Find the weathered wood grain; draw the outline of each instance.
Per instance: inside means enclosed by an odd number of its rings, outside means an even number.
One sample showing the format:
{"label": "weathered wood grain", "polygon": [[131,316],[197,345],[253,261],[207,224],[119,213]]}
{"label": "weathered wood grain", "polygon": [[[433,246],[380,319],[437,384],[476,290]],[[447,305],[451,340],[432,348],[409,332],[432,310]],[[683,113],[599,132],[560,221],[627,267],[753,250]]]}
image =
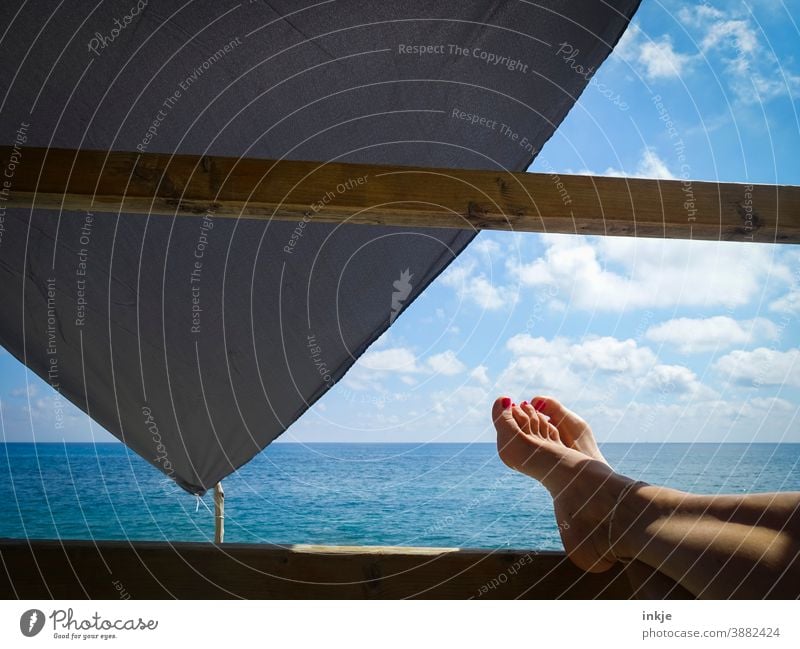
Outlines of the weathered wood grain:
{"label": "weathered wood grain", "polygon": [[122,594],[138,599],[272,598],[371,599],[424,598],[434,599],[585,598],[628,598],[632,592],[626,580],[616,569],[602,574],[583,574],[562,553],[519,550],[498,551],[451,549],[302,546],[287,547],[263,545],[143,542],[22,540],[0,539],[0,598],[49,599],[118,599]]}
{"label": "weathered wood grain", "polygon": [[0,147],[0,167],[13,172],[6,188],[6,207],[33,207],[68,211],[125,212],[171,216],[210,214],[219,217],[292,220],[415,227],[439,227],[785,243],[800,243],[800,187],[786,186],[523,173],[230,158],[202,156]]}

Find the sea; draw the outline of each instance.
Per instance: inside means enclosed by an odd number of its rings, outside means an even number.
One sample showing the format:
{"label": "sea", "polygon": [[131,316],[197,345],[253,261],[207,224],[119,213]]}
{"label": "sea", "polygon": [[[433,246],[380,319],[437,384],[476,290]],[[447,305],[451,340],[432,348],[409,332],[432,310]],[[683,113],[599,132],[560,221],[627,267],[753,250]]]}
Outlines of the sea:
{"label": "sea", "polygon": [[[498,458],[494,444],[315,444],[275,443],[225,480],[225,542],[255,543],[561,549],[548,492],[535,481],[509,470]],[[10,443],[0,445],[0,537],[65,539],[195,541],[213,541],[213,495],[209,493],[201,499],[187,493],[122,444],[56,444]],[[633,478],[705,494],[781,491],[800,491],[800,444],[638,444],[606,444],[601,449],[615,469]]]}

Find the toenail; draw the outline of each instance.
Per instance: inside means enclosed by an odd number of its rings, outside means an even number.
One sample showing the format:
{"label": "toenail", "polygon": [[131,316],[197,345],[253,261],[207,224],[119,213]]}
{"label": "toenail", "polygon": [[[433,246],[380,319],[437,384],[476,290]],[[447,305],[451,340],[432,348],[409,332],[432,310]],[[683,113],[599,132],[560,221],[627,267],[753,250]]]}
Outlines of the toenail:
{"label": "toenail", "polygon": [[524,406],[528,404],[528,402],[526,401],[524,401],[519,405]]}
{"label": "toenail", "polygon": [[503,409],[508,409],[512,404],[511,399],[507,397],[504,397],[501,402]]}

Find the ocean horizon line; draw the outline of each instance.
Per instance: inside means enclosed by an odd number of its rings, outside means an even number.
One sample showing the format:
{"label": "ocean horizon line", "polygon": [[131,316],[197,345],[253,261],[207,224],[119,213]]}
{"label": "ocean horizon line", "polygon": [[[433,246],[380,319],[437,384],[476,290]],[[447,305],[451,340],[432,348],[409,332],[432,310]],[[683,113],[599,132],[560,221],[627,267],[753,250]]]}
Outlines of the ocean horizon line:
{"label": "ocean horizon line", "polygon": [[[269,443],[266,448],[273,445],[293,445],[298,446],[321,445],[370,445],[374,446],[409,445],[437,445],[441,446],[488,445],[495,446],[496,442],[447,441],[449,442],[405,441],[378,442],[372,441],[328,441],[294,442],[276,440]],[[622,441],[597,442],[602,445],[685,445],[800,445],[800,442],[793,442],[763,440],[759,441]],[[2,441],[0,445],[24,444],[43,445],[113,445],[126,446],[120,441],[104,441],[100,442],[88,441]]]}

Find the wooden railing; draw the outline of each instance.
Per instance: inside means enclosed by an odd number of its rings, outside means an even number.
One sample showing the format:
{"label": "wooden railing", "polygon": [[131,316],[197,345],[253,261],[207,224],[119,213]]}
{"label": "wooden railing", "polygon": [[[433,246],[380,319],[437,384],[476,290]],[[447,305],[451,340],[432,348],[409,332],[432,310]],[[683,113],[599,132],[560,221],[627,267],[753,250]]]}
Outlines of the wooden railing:
{"label": "wooden railing", "polygon": [[0,597],[34,599],[104,599],[131,598],[139,599],[268,598],[292,599],[301,598],[383,599],[414,598],[449,599],[572,598],[629,598],[632,592],[627,580],[617,569],[596,575],[581,572],[562,553],[515,550],[480,550],[386,547],[273,546],[265,545],[142,542],[26,540],[0,539]]}

